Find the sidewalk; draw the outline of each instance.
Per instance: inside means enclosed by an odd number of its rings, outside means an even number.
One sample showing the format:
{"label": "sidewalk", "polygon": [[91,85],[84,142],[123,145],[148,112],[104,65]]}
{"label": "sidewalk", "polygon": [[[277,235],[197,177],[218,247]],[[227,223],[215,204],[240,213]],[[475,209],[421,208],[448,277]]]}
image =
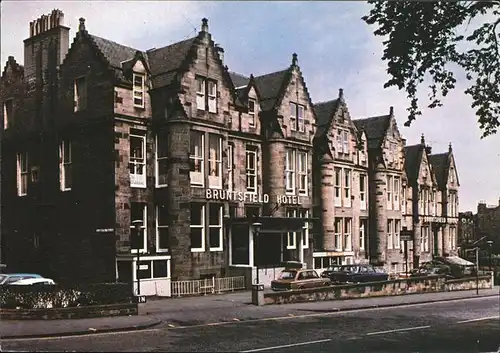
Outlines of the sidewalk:
{"label": "sidewalk", "polygon": [[127,331],[145,329],[164,324],[171,327],[199,325],[218,322],[255,320],[275,317],[292,316],[318,312],[346,311],[366,308],[385,307],[452,300],[469,298],[499,296],[500,286],[494,288],[480,290],[478,296],[475,290],[465,291],[418,294],[399,296],[345,300],[312,302],[280,305],[256,306],[250,304],[251,292],[243,292],[187,298],[172,298],[153,300],[139,306],[139,315],[135,316],[65,320],[4,320],[0,322],[0,335],[1,339],[29,338],[77,335],[118,331]]}

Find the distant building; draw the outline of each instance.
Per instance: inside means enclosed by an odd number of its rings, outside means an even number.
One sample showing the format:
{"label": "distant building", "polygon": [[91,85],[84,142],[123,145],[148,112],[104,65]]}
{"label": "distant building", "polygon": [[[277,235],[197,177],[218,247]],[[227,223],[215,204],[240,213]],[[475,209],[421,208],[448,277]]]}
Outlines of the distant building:
{"label": "distant building", "polygon": [[500,198],[498,204],[499,205],[487,205],[485,201],[478,203],[477,212],[475,216],[475,236],[477,240],[485,236],[487,240],[493,241],[492,248],[492,253],[500,254]]}
{"label": "distant building", "polygon": [[[140,268],[141,294],[169,294],[170,281],[241,275],[250,283],[257,280],[267,283],[278,273],[284,261],[296,260],[319,270],[331,264],[373,263],[391,272],[404,272],[403,244],[399,235],[404,226],[414,233],[409,247],[416,250],[409,262],[410,267],[435,255],[453,254],[456,249],[456,226],[458,218],[458,178],[452,151],[433,156],[425,144],[405,147],[391,107],[387,115],[358,119],[352,119],[341,89],[337,98],[313,105],[295,53],[286,68],[260,76],[236,74],[224,66],[224,50],[213,41],[205,18],[197,36],[162,48],[140,51],[88,33],[83,17],[73,42],[69,46],[69,29],[63,25],[63,12],[57,10],[30,23],[30,36],[24,42],[24,66],[9,57],[0,80],[1,128],[1,228],[2,258],[13,270],[37,272],[61,281],[136,281],[136,269]],[[136,241],[133,221],[143,221]],[[136,266],[138,250],[141,266]]]}
{"label": "distant building", "polygon": [[459,212],[458,233],[458,237],[457,241],[460,248],[463,248],[472,243],[478,239],[475,234],[476,228],[475,220],[476,216],[470,211],[465,212]]}

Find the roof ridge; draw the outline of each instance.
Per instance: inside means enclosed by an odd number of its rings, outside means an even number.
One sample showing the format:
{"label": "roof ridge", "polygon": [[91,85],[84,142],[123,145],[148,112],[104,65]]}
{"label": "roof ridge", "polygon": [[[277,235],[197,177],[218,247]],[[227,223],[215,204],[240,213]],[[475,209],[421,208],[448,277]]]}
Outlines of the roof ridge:
{"label": "roof ridge", "polygon": [[291,68],[287,67],[286,69],[276,71],[261,75],[257,76],[254,76],[255,79],[260,78],[271,75],[279,73],[286,72]]}
{"label": "roof ridge", "polygon": [[141,50],[127,45],[121,44],[115,41],[109,39],[94,35],[89,33],[88,35],[91,37],[96,38],[110,42],[114,44],[116,44],[122,47],[123,47],[137,51],[139,51],[143,53],[146,53],[146,51]]}
{"label": "roof ridge", "polygon": [[333,99],[325,101],[321,101],[314,103],[313,102],[313,106],[324,104],[336,102],[338,99],[339,98],[334,98],[336,99]]}
{"label": "roof ridge", "polygon": [[179,44],[184,43],[195,40],[198,37],[196,36],[188,38],[187,39],[175,42],[158,48],[154,48],[146,50],[146,53],[150,53],[153,52],[169,47]]}

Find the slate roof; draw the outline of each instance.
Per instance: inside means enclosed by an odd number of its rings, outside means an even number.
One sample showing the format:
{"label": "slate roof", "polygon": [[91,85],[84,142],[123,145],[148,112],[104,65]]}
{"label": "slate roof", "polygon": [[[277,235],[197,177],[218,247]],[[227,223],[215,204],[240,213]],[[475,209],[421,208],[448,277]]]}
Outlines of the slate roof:
{"label": "slate roof", "polygon": [[368,141],[368,148],[379,148],[385,136],[390,124],[391,115],[384,115],[382,116],[371,117],[369,118],[352,120],[354,124],[359,131],[364,131],[367,137]]}
{"label": "slate roof", "polygon": [[287,69],[280,71],[260,76],[255,77],[255,83],[258,89],[260,94],[261,108],[264,110],[270,110],[274,108],[279,98],[283,84],[289,72],[288,67]]}
{"label": "slate roof", "polygon": [[317,103],[313,105],[315,111],[316,117],[317,130],[315,135],[318,137],[325,135],[329,129],[335,112],[338,108],[339,104],[339,99],[335,99],[330,101]]}
{"label": "slate roof", "polygon": [[228,72],[231,79],[232,80],[235,87],[236,88],[242,87],[244,86],[246,87],[250,81],[250,78],[245,76],[244,75],[233,72]]}
{"label": "slate roof", "polygon": [[448,158],[448,153],[443,153],[439,154],[434,154],[429,156],[429,163],[433,166],[434,172],[439,189],[443,189],[446,187],[447,181]]}
{"label": "slate roof", "polygon": [[166,46],[161,48],[149,50],[147,52],[147,59],[148,57],[151,72],[153,88],[164,86],[170,84],[176,76],[177,71],[182,65],[197,37],[194,37],[189,39]]}
{"label": "slate roof", "polygon": [[413,183],[417,182],[422,156],[425,146],[421,144],[416,144],[418,145],[404,146],[405,162],[405,169],[409,182]]}
{"label": "slate roof", "polygon": [[90,37],[108,61],[111,66],[121,70],[122,66],[121,62],[127,61],[134,58],[136,52],[140,50],[125,46],[115,42],[93,35],[89,35]]}

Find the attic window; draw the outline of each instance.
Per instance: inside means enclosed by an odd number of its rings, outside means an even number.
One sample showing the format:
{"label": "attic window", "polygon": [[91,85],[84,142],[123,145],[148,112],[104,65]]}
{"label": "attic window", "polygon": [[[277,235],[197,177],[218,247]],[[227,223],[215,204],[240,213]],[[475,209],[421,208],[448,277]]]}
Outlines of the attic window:
{"label": "attic window", "polygon": [[84,110],[87,108],[87,90],[86,79],[85,77],[81,77],[74,80],[74,111],[76,112]]}
{"label": "attic window", "polygon": [[13,100],[11,99],[9,99],[4,102],[4,130],[8,128],[12,123],[13,113]]}
{"label": "attic window", "polygon": [[256,123],[255,118],[255,100],[251,99],[249,99],[248,104],[249,122],[249,126],[251,127],[255,127]]}
{"label": "attic window", "polygon": [[197,91],[197,100],[196,98],[197,109],[203,111],[207,110],[211,113],[217,113],[217,81],[208,80],[202,77],[196,77]]}
{"label": "attic window", "polygon": [[305,108],[303,105],[295,104],[297,103],[290,102],[290,129],[293,131],[305,132],[304,114]]}
{"label": "attic window", "polygon": [[133,91],[134,107],[144,108],[144,96],[145,84],[144,75],[134,73],[133,76]]}

